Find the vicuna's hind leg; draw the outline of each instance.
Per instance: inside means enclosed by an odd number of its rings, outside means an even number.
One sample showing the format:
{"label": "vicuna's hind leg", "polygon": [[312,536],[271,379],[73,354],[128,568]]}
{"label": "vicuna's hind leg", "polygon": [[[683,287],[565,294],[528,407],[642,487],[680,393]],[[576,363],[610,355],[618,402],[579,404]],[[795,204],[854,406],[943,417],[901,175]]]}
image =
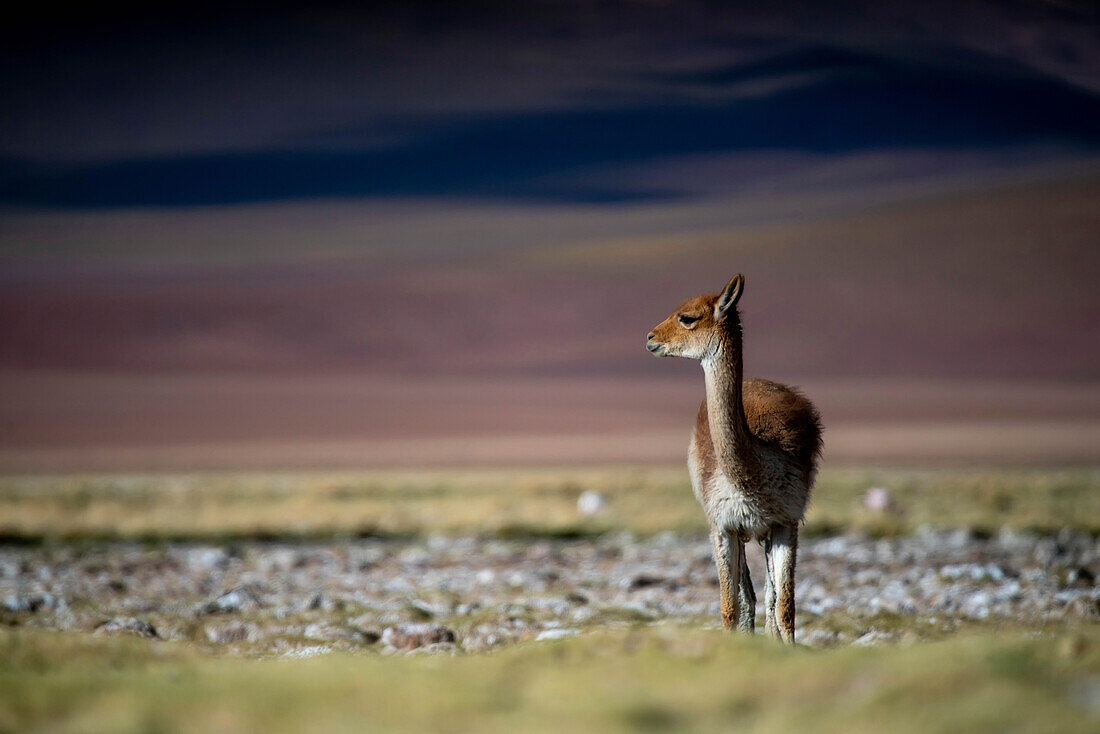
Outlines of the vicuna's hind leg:
{"label": "vicuna's hind leg", "polygon": [[764,540],[765,574],[765,598],[764,602],[765,612],[765,631],[769,636],[778,637],[778,631],[775,620],[775,613],[776,597],[773,571],[772,542],[770,535]]}
{"label": "vicuna's hind leg", "polygon": [[771,533],[771,566],[775,596],[775,611],[774,616],[778,637],[785,642],[794,644],[795,602],[794,579],[797,545],[797,526],[775,526]]}
{"label": "vicuna's hind leg", "polygon": [[756,598],[747,562],[747,558],[743,542],[738,541],[741,564],[739,592],[739,604],[740,608],[739,629],[752,634],[755,629]]}
{"label": "vicuna's hind leg", "polygon": [[740,585],[742,545],[739,540],[723,530],[714,528],[711,534],[720,587],[720,604],[723,629],[733,630],[740,620]]}

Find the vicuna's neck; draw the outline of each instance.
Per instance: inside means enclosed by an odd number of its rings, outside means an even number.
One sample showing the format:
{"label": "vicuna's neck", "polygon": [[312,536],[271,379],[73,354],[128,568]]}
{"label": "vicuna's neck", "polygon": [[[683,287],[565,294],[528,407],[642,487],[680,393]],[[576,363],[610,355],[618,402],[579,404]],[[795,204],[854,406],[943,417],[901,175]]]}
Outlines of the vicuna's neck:
{"label": "vicuna's neck", "polygon": [[734,479],[746,479],[755,471],[756,456],[754,437],[749,430],[743,407],[742,394],[743,375],[740,324],[735,318],[720,325],[720,344],[715,355],[702,361],[706,384],[706,396],[711,436],[719,466],[727,477]]}

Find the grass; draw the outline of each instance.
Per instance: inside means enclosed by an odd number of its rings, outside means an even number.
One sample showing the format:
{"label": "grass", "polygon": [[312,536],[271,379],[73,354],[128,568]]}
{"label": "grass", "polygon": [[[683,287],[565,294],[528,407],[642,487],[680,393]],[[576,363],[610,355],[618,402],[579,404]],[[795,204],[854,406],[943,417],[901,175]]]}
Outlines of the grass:
{"label": "grass", "polygon": [[[899,643],[874,648],[786,649],[764,639],[732,636],[707,628],[712,619],[672,624],[602,613],[580,626],[580,636],[549,643],[523,642],[483,654],[384,656],[369,642],[331,643],[342,651],[305,659],[283,654],[330,644],[306,638],[209,645],[205,621],[191,620],[177,642],[49,631],[0,616],[0,732],[222,732],[361,731],[504,732],[749,731],[879,732],[1088,731],[1100,724],[1100,624],[1091,622],[1027,625],[1010,621],[934,620],[885,614],[856,618],[833,611],[809,625],[854,639],[868,630],[887,631]],[[502,536],[582,536],[619,529],[641,534],[702,531],[704,523],[682,469],[570,470],[13,477],[0,478],[0,532],[8,542],[280,538],[469,533]],[[823,533],[852,528],[882,535],[902,533],[927,524],[993,532],[1004,526],[1051,532],[1066,526],[1100,532],[1100,470],[831,470],[821,474],[806,532]],[[889,489],[896,510],[878,514],[864,508],[860,498],[870,486]],[[605,494],[608,508],[591,518],[578,515],[576,497],[590,488]],[[329,621],[324,610],[303,612],[285,622]],[[343,625],[359,611],[350,607],[335,613]],[[145,614],[159,628],[174,621]],[[75,599],[68,613],[84,613]],[[229,621],[248,622],[246,612]]]}
{"label": "grass", "polygon": [[336,654],[305,659],[246,660],[201,656],[181,645],[125,638],[102,638],[28,630],[0,631],[0,731],[98,732],[345,731],[434,731],[453,732],[572,731],[779,731],[864,732],[1085,731],[1096,727],[1100,699],[1100,630],[1094,626],[1057,638],[967,636],[920,645],[816,651],[783,648],[769,641],[657,626],[592,634],[552,643],[528,643],[488,656],[386,658],[375,654]]}
{"label": "grass", "polygon": [[[231,540],[237,538],[317,539],[362,535],[401,536],[437,533],[476,533],[501,536],[587,536],[618,528],[641,534],[702,531],[704,522],[683,469],[610,469],[323,473],[220,473],[183,475],[0,477],[0,537],[8,542],[114,539],[161,541],[185,539]],[[882,535],[906,532],[923,525],[993,531],[1004,526],[1050,532],[1067,526],[1100,533],[1100,470],[833,470],[822,472],[807,519],[806,533],[826,533],[851,527]],[[888,488],[895,502],[895,512],[873,512],[863,508],[860,497],[871,486]],[[577,496],[591,488],[607,497],[607,509],[593,516],[581,516],[576,509]]]}

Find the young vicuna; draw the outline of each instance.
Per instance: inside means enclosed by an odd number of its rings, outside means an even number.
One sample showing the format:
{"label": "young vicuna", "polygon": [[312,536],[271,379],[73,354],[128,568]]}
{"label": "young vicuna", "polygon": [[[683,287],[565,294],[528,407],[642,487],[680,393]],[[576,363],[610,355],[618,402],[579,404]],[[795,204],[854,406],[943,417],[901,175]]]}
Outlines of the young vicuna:
{"label": "young vicuna", "polygon": [[767,632],[791,644],[794,640],[794,580],[798,527],[806,509],[821,449],[820,417],[810,401],[793,389],[767,380],[742,378],[742,331],[736,305],[744,286],[745,278],[738,273],[719,295],[700,296],[684,302],[675,312],[648,334],[646,349],[658,356],[675,356],[701,360],[705,376],[706,398],[698,413],[687,459],[693,490],[709,521],[720,585],[722,626],[752,632],[755,624],[755,598],[743,547],[748,540],[763,541],[766,561],[765,612]]}

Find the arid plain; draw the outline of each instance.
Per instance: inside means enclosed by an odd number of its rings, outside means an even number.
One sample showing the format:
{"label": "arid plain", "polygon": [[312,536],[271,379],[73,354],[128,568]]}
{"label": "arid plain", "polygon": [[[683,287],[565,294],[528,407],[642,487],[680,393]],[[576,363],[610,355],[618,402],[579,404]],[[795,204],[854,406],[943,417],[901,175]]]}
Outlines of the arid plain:
{"label": "arid plain", "polygon": [[[651,2],[417,3],[97,6],[87,13],[30,7],[3,25],[0,125],[0,733],[283,732],[1086,732],[1100,721],[1100,120],[1100,18],[1089,3],[775,3]],[[645,335],[687,298],[719,288],[742,272],[745,374],[800,386],[822,411],[825,451],[798,538],[796,576],[776,596],[794,597],[792,646],[766,637],[764,550],[749,542],[745,562],[758,596],[754,635],[726,634],[715,550],[685,467],[690,430],[705,389],[698,363],[651,356]]]}
{"label": "arid plain", "polygon": [[[14,212],[0,224],[0,681],[0,730],[88,731],[361,730],[364,722],[396,730],[591,730],[866,730],[1086,729],[1097,711],[1097,492],[1100,457],[1100,348],[1095,335],[1099,179],[1094,174],[1032,170],[1003,180],[832,186],[619,205],[384,202],[315,202],[166,210]],[[821,407],[827,452],[800,548],[796,650],[718,633],[715,565],[683,464],[689,428],[704,389],[697,364],[650,357],[643,336],[684,297],[718,287],[737,270],[749,278],[743,302],[747,372],[799,384]],[[799,175],[831,182],[839,173],[830,164]],[[597,493],[597,511],[581,513],[578,497]],[[758,580],[763,559],[754,545],[748,560]]]}
{"label": "arid plain", "polygon": [[[0,247],[8,263],[0,277],[0,468],[9,473],[165,469],[672,464],[682,462],[688,427],[703,394],[696,365],[653,358],[642,349],[644,334],[685,296],[719,287],[732,271],[748,275],[744,312],[747,373],[800,384],[820,405],[826,424],[826,463],[831,464],[1091,464],[1100,460],[1100,345],[1095,336],[1099,182],[1089,174],[1046,178],[1032,177],[980,186],[950,185],[761,197],[766,207],[749,194],[653,205],[467,205],[428,208],[415,202],[258,205],[201,210],[19,214],[4,218]],[[317,243],[308,254],[282,252],[291,241]],[[464,245],[461,259],[445,244]]]}

